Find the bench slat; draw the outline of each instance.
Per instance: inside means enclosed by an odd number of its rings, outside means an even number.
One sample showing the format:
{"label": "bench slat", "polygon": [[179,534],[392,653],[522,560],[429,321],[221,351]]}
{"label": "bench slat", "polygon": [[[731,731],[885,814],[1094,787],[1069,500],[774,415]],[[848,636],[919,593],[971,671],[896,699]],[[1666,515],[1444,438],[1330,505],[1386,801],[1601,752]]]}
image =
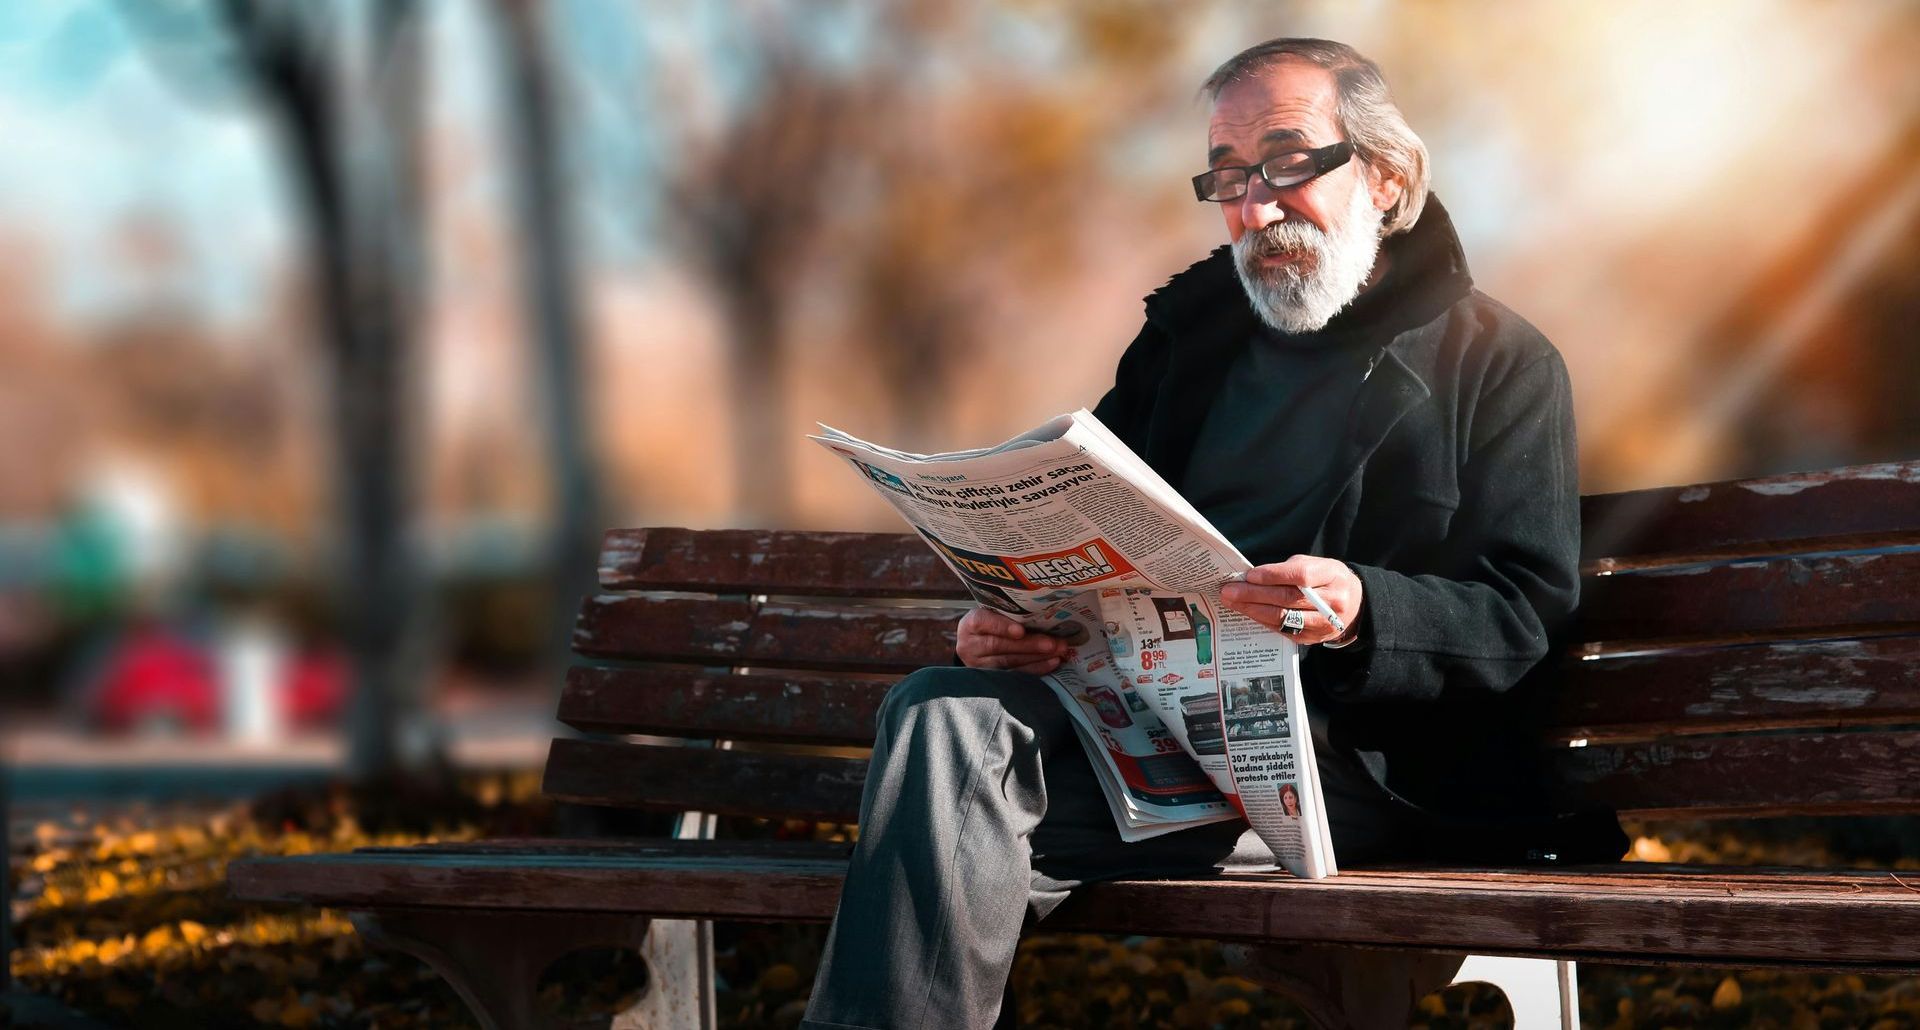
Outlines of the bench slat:
{"label": "bench slat", "polygon": [[[1834,728],[1920,721],[1920,637],[1884,638],[1743,646],[1569,662],[1551,721],[1552,739],[1636,739],[1768,729]],[[801,672],[732,675],[682,667],[612,669],[580,666],[570,669],[560,703],[559,720],[584,731],[858,746],[871,745],[877,709],[893,680]]]}
{"label": "bench slat", "polygon": [[874,672],[901,672],[952,661],[957,621],[966,609],[951,607],[893,608],[850,605],[780,603],[610,595],[600,595],[585,601],[572,639],[577,653],[597,657],[735,665],[829,669]]}
{"label": "bench slat", "polygon": [[[1321,881],[1251,873],[1186,880],[1123,881],[1089,886],[1047,919],[1049,927],[1258,941],[1296,938],[1332,943],[1653,963],[1670,961],[1902,970],[1920,968],[1920,894],[1887,874],[1811,871],[1802,875],[1709,869],[1693,874],[1615,864],[1591,869],[1474,871],[1355,870]],[[529,855],[383,851],[235,860],[228,869],[233,894],[242,900],[296,902],[360,909],[408,905],[471,909],[527,909],[632,912],[679,918],[824,921],[832,917],[844,872],[844,846],[729,854],[725,842],[684,842],[671,850],[552,849]]]}
{"label": "bench slat", "polygon": [[1772,817],[1802,815],[1881,815],[1920,812],[1920,731],[1904,731],[1686,738],[1648,743],[1557,749],[1553,755],[1557,780],[1570,791],[1639,817],[1660,818]]}
{"label": "bench slat", "polygon": [[[1920,461],[1867,465],[1754,479],[1586,496],[1582,498],[1583,556],[1593,571],[1612,571],[1715,559],[1920,544]],[[599,570],[604,589],[964,599],[965,593],[951,572],[915,534],[649,528],[616,528],[605,535]]]}
{"label": "bench slat", "polygon": [[850,822],[857,818],[867,761],[827,756],[642,745],[602,741],[557,738],[551,742],[541,790],[552,798],[579,803],[673,811],[690,810],[719,814]]}
{"label": "bench slat", "polygon": [[956,576],[920,537],[901,533],[845,533],[762,530],[692,530],[677,528],[614,529],[605,535],[599,571],[601,585],[608,590],[662,590],[725,593],[964,599],[967,595]]}
{"label": "bench slat", "polygon": [[576,666],[569,669],[558,712],[559,720],[582,731],[870,746],[875,735],[875,714],[892,681],[802,673],[727,675],[685,668],[611,669]]}
{"label": "bench slat", "polygon": [[1849,726],[1920,721],[1920,637],[1885,638],[1777,644],[1606,658],[1573,663],[1557,696],[1553,722],[1558,739],[1663,736],[1769,729]]}
{"label": "bench slat", "polygon": [[[1659,742],[1555,749],[1551,755],[1556,780],[1569,791],[1634,816],[1691,818],[1920,813],[1920,731],[1679,739]],[[582,803],[669,810],[689,809],[727,814],[851,821],[857,817],[866,761],[828,756],[758,753],[557,739],[551,747],[543,790],[552,796]]]}
{"label": "bench slat", "polygon": [[1908,552],[1848,557],[1805,558],[1592,577],[1584,582],[1575,636],[1597,652],[1638,649],[1649,644],[1670,646],[1920,632],[1920,553]]}
{"label": "bench slat", "polygon": [[[1920,551],[1848,557],[1806,558],[1593,577],[1586,580],[1575,637],[1591,653],[1748,642],[1920,632]],[[574,635],[575,649],[583,655],[626,659],[899,673],[950,661],[960,606],[896,607],[845,604],[647,597],[601,594],[585,601]]]}
{"label": "bench slat", "polygon": [[1709,559],[1920,544],[1920,461],[1860,466],[1764,478],[1582,497],[1583,557],[1597,570],[1639,568]]}

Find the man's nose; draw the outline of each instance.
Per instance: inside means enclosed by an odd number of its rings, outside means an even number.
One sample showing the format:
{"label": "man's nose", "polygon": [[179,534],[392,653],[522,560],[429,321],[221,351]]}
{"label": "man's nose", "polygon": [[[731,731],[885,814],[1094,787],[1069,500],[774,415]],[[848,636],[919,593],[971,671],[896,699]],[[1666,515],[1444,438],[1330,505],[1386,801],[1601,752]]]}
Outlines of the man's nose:
{"label": "man's nose", "polygon": [[1239,202],[1242,208],[1242,225],[1249,230],[1258,230],[1286,219],[1287,214],[1278,202],[1277,192],[1270,187],[1258,176],[1254,176],[1248,183],[1246,192]]}

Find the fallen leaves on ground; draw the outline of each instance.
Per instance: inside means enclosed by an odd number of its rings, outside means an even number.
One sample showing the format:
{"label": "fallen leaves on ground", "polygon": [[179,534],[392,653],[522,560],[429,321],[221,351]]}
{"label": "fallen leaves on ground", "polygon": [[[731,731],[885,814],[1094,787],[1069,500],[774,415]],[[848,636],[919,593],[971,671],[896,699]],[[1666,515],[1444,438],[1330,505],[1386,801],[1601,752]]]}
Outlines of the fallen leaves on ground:
{"label": "fallen leaves on ground", "polygon": [[225,870],[232,859],[260,855],[291,855],[475,838],[492,828],[480,821],[439,821],[435,812],[472,813],[467,794],[517,792],[522,801],[538,791],[536,775],[482,777],[452,786],[462,799],[422,807],[414,816],[417,828],[399,828],[389,812],[377,812],[383,829],[366,829],[352,793],[343,788],[279,795],[271,805],[163,812],[135,808],[104,822],[81,818],[43,822],[14,847],[12,908],[16,945],[9,967],[20,988],[48,996],[111,1024],[146,1028],[258,1026],[436,1028],[474,1026],[453,990],[420,961],[391,953],[369,954],[345,913],[321,909],[241,904],[226,898]]}
{"label": "fallen leaves on ground", "polygon": [[[429,792],[292,792],[245,807],[182,815],[134,813],[116,820],[37,825],[14,854],[16,949],[10,968],[21,985],[117,1025],[158,1028],[271,1026],[416,1028],[475,1026],[451,988],[421,962],[397,953],[368,950],[343,912],[282,906],[246,906],[226,899],[226,863],[246,855],[287,855],[541,831],[538,771],[468,780],[437,801]],[[1021,1026],[1229,1030],[1308,1026],[1293,1004],[1237,974],[1215,942],[1040,932],[1022,941],[1012,975]],[[1812,1028],[1920,1026],[1920,977],[1581,965],[1582,1024],[1610,1028],[1674,1026]],[[1784,835],[1709,823],[1628,825],[1635,861],[1918,869],[1911,842],[1837,824]],[[793,1027],[803,1014],[824,934],[822,927],[721,925],[715,933],[721,1024],[741,1028]],[[544,977],[540,997],[573,1013],[617,1011],[631,1003],[641,975],[631,957],[581,953]],[[1414,1025],[1432,1028],[1493,1028],[1511,1024],[1504,999],[1484,985],[1461,985],[1419,1001]],[[858,831],[846,825],[736,821],[730,835],[851,841]]]}

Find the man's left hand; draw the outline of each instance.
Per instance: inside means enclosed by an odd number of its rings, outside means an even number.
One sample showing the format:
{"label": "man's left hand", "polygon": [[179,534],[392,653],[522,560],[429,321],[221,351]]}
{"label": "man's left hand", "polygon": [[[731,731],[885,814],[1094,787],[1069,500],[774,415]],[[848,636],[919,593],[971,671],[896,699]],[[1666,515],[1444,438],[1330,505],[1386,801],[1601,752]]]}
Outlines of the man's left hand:
{"label": "man's left hand", "polygon": [[1247,573],[1244,581],[1224,584],[1220,597],[1227,606],[1263,624],[1279,629],[1288,610],[1303,611],[1306,619],[1302,630],[1286,634],[1300,644],[1316,644],[1335,640],[1343,636],[1304,596],[1299,587],[1311,586],[1349,628],[1357,626],[1363,600],[1363,583],[1343,561],[1307,555],[1296,555],[1283,562],[1253,567]]}

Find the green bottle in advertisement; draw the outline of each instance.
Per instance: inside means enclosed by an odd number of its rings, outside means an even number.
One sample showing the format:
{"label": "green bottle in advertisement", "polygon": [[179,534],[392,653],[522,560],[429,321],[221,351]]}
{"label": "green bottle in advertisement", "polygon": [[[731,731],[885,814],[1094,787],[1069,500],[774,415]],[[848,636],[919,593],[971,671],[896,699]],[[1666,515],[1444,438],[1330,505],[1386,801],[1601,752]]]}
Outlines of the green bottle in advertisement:
{"label": "green bottle in advertisement", "polygon": [[1212,663],[1211,633],[1211,625],[1197,605],[1190,604],[1189,608],[1193,618],[1196,641],[1198,663],[1204,666]]}

